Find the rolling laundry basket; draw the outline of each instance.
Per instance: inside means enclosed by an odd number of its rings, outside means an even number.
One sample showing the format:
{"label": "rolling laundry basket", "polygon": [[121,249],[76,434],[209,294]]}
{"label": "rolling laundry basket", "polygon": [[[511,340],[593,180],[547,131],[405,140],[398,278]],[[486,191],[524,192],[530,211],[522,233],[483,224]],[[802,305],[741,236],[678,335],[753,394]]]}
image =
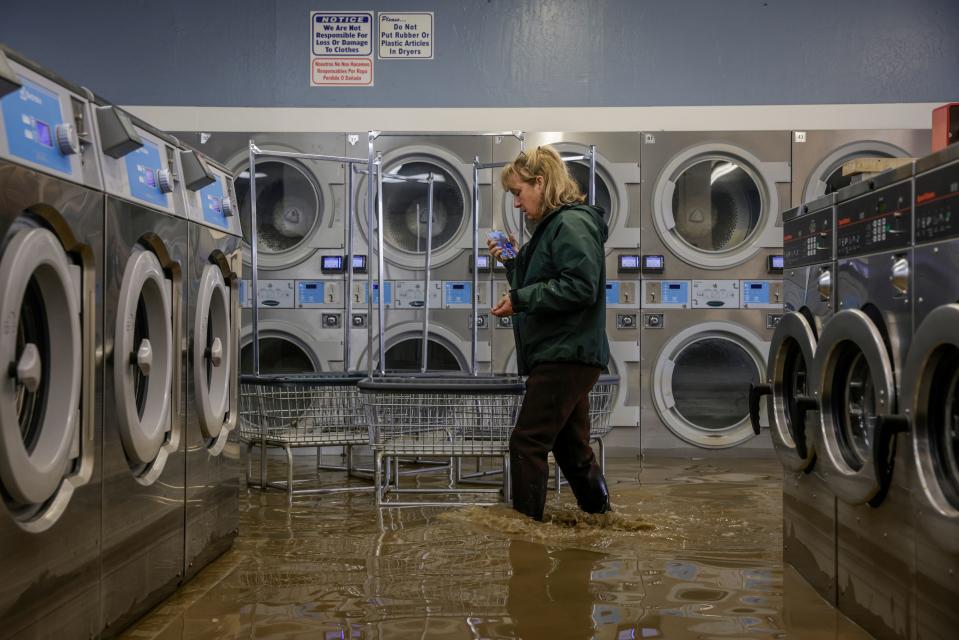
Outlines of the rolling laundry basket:
{"label": "rolling laundry basket", "polygon": [[[316,447],[318,456],[320,447],[343,446],[347,451],[347,471],[351,465],[353,445],[368,445],[369,431],[356,384],[364,378],[364,374],[323,372],[305,374],[241,375],[240,438],[247,446],[247,483],[252,486],[281,489],[291,493],[315,493],[372,488],[343,486],[294,489],[292,449],[302,447]],[[270,447],[284,448],[287,460],[287,477],[285,481],[273,482],[268,481],[266,466],[266,450]],[[251,480],[252,448],[261,447],[261,467],[259,484]]]}
{"label": "rolling laundry basket", "polygon": [[[499,493],[500,489],[458,487],[452,480],[447,488],[400,488],[397,474],[393,488],[384,482],[386,463],[399,456],[502,457],[507,470],[509,437],[517,419],[525,388],[521,378],[514,376],[491,375],[471,376],[454,374],[447,376],[431,373],[424,375],[398,376],[373,376],[357,383],[369,428],[369,441],[374,451],[374,482],[377,507],[428,506],[461,506],[477,502],[437,502],[388,499],[388,493],[405,494],[432,494]],[[505,500],[509,499],[508,472],[504,477],[502,490]]]}

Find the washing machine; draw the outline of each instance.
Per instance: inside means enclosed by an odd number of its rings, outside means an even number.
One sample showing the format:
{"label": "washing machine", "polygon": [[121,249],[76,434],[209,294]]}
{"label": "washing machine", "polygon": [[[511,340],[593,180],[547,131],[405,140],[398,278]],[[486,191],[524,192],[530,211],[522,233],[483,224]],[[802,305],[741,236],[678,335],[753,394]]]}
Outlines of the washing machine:
{"label": "washing machine", "polygon": [[888,130],[831,130],[793,131],[791,148],[792,174],[791,201],[793,206],[809,203],[825,195],[833,193],[853,182],[853,176],[842,176],[842,164],[857,158],[917,158],[930,153],[931,130],[901,129]]}
{"label": "washing machine", "polygon": [[[426,180],[431,172],[434,176],[434,193],[431,247],[431,278],[438,280],[471,280],[470,270],[473,250],[474,162],[491,163],[494,136],[462,134],[437,134],[401,136],[385,134],[373,140],[375,153],[382,154],[384,249],[384,278],[390,280],[421,280],[426,269],[428,189],[426,183],[391,181],[389,175]],[[491,226],[491,169],[478,171],[478,248],[485,254],[487,233]],[[368,249],[369,223],[367,219],[368,179],[361,174],[355,184],[355,208],[358,218],[355,253],[371,254],[371,263],[376,259]],[[347,155],[368,155],[368,144],[347,143]],[[368,133],[349,135],[351,141],[368,141]],[[374,184],[374,204],[379,203]],[[374,220],[378,210],[374,205]]]}
{"label": "washing machine", "polygon": [[182,370],[179,345],[185,340],[184,274],[188,266],[188,226],[181,192],[190,178],[178,173],[176,141],[111,105],[98,101],[94,118],[106,194],[104,274],[104,405],[106,409],[103,426],[101,583],[103,628],[108,635],[116,634],[176,590],[183,573],[184,470]]}
{"label": "washing machine", "polygon": [[[818,337],[835,310],[834,263],[835,195],[831,194],[784,212],[784,273],[783,284],[784,314],[773,334],[766,369],[766,388],[762,393],[772,395],[767,406],[772,444],[783,466],[783,556],[827,602],[836,605],[835,541],[835,497],[827,485],[817,458],[818,405],[810,376]],[[760,401],[757,395],[751,406],[754,433],[759,430]]]}
{"label": "washing machine", "polygon": [[912,336],[912,223],[913,167],[908,165],[839,190],[836,204],[837,312],[825,325],[818,341],[813,365],[815,390],[821,407],[816,462],[823,465],[823,476],[837,500],[836,568],[838,609],[870,633],[879,638],[910,638],[912,608],[910,591],[915,562],[910,496],[912,463],[909,453],[909,433],[903,433],[902,423],[891,418],[899,412],[899,392],[903,380],[902,369]]}
{"label": "washing machine", "polygon": [[771,279],[776,276],[769,262],[772,256],[782,254],[782,212],[789,205],[790,153],[788,133],[779,131],[750,132],[659,132],[642,134],[641,149],[643,219],[641,245],[642,254],[651,258],[643,263],[644,271],[665,279]]}
{"label": "washing machine", "polygon": [[189,221],[189,262],[185,278],[188,287],[186,320],[188,340],[184,360],[186,392],[185,464],[186,494],[184,572],[188,579],[230,547],[238,527],[240,456],[238,443],[231,436],[238,422],[238,388],[240,313],[238,284],[242,276],[242,235],[235,204],[233,177],[225,167],[204,159],[203,165],[209,173],[209,178],[186,184],[183,194]]}
{"label": "washing machine", "polygon": [[702,455],[704,450],[769,450],[768,439],[755,437],[749,414],[749,390],[765,378],[765,365],[773,332],[782,315],[782,280],[689,280],[643,279],[642,284],[642,324],[640,341],[642,358],[641,438],[644,456],[653,453],[675,456]]}
{"label": "washing machine", "polygon": [[90,638],[100,630],[99,554],[101,541],[100,494],[102,368],[98,356],[102,349],[103,198],[102,181],[91,124],[93,111],[84,92],[7,49],[0,48],[0,303],[0,354],[8,365],[0,390],[0,546],[5,557],[0,565],[0,637]]}
{"label": "washing machine", "polygon": [[915,253],[915,333],[902,378],[904,383],[902,407],[911,420],[912,442],[907,444],[915,466],[916,478],[912,493],[915,518],[916,574],[914,597],[916,638],[943,639],[952,637],[959,625],[959,521],[959,406],[957,402],[959,366],[959,208],[959,145],[952,145],[934,155],[917,160],[914,197]]}
{"label": "washing machine", "polygon": [[[226,166],[234,176],[237,212],[246,241],[251,237],[250,222],[251,206],[249,170],[249,142],[251,138],[265,154],[256,156],[256,185],[258,264],[261,277],[272,279],[312,279],[322,276],[322,256],[344,255],[346,251],[345,223],[347,210],[346,189],[349,166],[339,162],[270,156],[269,151],[312,154],[341,157],[345,154],[346,138],[341,134],[332,133],[222,132],[218,133],[174,132],[174,136]],[[249,269],[251,262],[248,248],[244,266]],[[364,149],[361,159],[367,157]]]}
{"label": "washing machine", "polygon": [[[429,317],[427,331],[427,371],[470,371],[473,363],[472,318],[472,279],[464,280],[431,281],[429,285]],[[384,327],[385,367],[390,370],[421,371],[423,362],[423,309],[426,303],[426,283],[421,280],[384,281]],[[478,319],[476,349],[476,372],[489,373],[491,365],[491,351],[489,323],[490,291],[489,281],[480,280],[477,295]],[[364,346],[358,350],[357,368],[367,367],[369,350]],[[372,341],[373,368],[379,367],[379,336]],[[374,317],[378,314],[379,296],[375,292],[373,302]],[[365,301],[367,290],[364,283],[361,290]]]}
{"label": "washing machine", "polygon": [[[640,134],[632,132],[540,132],[524,134],[525,149],[531,149],[541,145],[551,145],[566,159],[595,153],[595,157],[567,161],[568,170],[585,196],[589,193],[590,165],[595,166],[594,189],[595,204],[603,208],[610,234],[606,242],[606,282],[607,334],[610,346],[610,372],[621,376],[610,424],[614,426],[637,427],[639,420],[639,298],[641,202],[641,180],[639,158]],[[495,207],[494,226],[512,233],[521,244],[532,234],[517,208],[513,208],[513,197],[500,185],[498,169],[492,176]],[[494,318],[494,367],[515,373],[515,346],[509,320]],[[520,140],[506,136],[494,145],[494,162],[509,163],[520,153]],[[498,291],[507,287],[504,274],[494,268]],[[631,435],[611,434],[611,438],[630,445]]]}

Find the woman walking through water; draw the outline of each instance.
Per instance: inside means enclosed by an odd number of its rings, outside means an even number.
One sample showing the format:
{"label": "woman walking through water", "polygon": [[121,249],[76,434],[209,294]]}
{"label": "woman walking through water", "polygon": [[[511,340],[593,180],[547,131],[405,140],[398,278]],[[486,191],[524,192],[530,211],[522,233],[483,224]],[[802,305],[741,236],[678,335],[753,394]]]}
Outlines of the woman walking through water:
{"label": "woman walking through water", "polygon": [[548,453],[552,451],[582,510],[589,513],[605,513],[610,509],[607,485],[589,443],[590,424],[588,394],[608,364],[609,348],[605,328],[605,242],[609,234],[602,208],[583,203],[585,199],[557,151],[546,145],[521,154],[503,169],[500,183],[513,195],[513,203],[535,228],[528,243],[512,259],[494,239],[487,242],[491,256],[505,264],[511,289],[491,309],[494,317],[512,316],[519,374],[528,375],[526,394],[509,445],[514,509],[538,521],[543,519],[548,479]]}

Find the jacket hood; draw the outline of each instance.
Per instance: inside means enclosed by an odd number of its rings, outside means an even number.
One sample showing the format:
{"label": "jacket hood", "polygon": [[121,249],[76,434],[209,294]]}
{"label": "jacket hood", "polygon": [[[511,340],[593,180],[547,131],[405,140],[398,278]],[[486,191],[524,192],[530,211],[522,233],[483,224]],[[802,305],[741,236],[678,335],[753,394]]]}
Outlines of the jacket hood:
{"label": "jacket hood", "polygon": [[582,204],[577,207],[592,213],[596,217],[599,229],[604,243],[608,240],[609,230],[604,218],[606,212],[603,207],[595,205]]}

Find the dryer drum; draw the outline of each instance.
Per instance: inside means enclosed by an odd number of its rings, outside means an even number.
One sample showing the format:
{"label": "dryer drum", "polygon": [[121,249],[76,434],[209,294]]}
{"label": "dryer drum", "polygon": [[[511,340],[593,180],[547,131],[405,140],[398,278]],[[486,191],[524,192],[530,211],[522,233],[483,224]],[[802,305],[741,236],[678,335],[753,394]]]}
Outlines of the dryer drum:
{"label": "dryer drum", "polygon": [[[418,158],[414,160],[403,160],[387,167],[386,173],[426,179],[431,172],[434,177],[434,193],[431,250],[436,251],[457,239],[459,231],[469,218],[468,200],[463,187],[445,164],[438,161]],[[383,186],[384,239],[392,247],[408,253],[424,253],[427,247],[428,209],[427,184],[404,182],[392,182],[384,175]]]}
{"label": "dryer drum", "polygon": [[[322,221],[324,212],[324,204],[321,192],[305,168],[290,161],[265,158],[256,163],[257,217],[258,249],[266,253],[278,254],[290,251],[309,238]],[[251,206],[249,190],[249,171],[244,171],[238,175],[234,182],[239,205],[244,238],[249,239],[250,235],[249,225]]]}
{"label": "dryer drum", "polygon": [[672,390],[676,411],[692,424],[705,431],[724,430],[735,426],[748,418],[748,389],[760,381],[761,374],[753,357],[738,344],[726,338],[710,337],[689,343],[676,357],[672,377]]}
{"label": "dryer drum", "polygon": [[[386,368],[390,370],[420,370],[422,365],[422,338],[411,338],[402,340],[386,349]],[[460,371],[464,369],[460,362],[449,348],[434,340],[430,340],[427,346],[427,371]]]}
{"label": "dryer drum", "polygon": [[926,405],[929,443],[937,479],[944,496],[953,508],[959,509],[959,349],[954,345],[940,347],[935,356],[937,362],[929,378],[929,399]]}
{"label": "dryer drum", "polygon": [[685,169],[677,179],[672,198],[672,204],[677,234],[693,247],[705,251],[726,251],[742,245],[755,231],[762,215],[762,201],[759,189],[753,177],[738,164],[722,159],[711,159],[697,162]]}

